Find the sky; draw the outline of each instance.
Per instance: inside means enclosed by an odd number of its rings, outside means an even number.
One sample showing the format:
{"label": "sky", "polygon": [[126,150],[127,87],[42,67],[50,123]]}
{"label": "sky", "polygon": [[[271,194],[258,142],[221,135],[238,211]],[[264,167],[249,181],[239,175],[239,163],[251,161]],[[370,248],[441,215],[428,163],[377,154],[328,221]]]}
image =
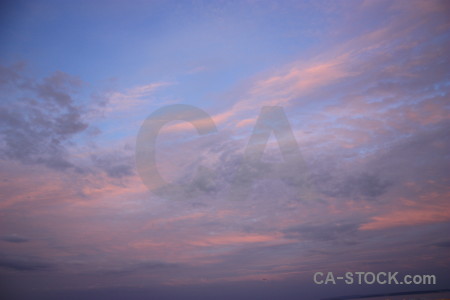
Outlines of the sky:
{"label": "sky", "polygon": [[[450,3],[446,1],[288,1],[41,1],[2,1],[0,15],[0,293],[12,299],[319,299],[360,294],[446,289],[450,280],[450,181]],[[163,186],[148,185],[141,171],[149,163],[135,158],[143,147],[138,138],[145,128],[145,120],[179,104],[186,105],[207,115],[215,130],[202,134],[210,124],[199,118],[193,123],[168,119],[156,138],[156,167],[164,180],[177,187],[166,193]],[[358,271],[437,275],[437,285],[316,285],[312,277],[317,272],[341,274]],[[271,134],[260,158],[247,167],[244,160],[261,125],[276,126],[282,123],[286,131]],[[297,146],[294,163],[288,161],[282,147],[284,139],[293,137]],[[282,120],[261,121],[272,107]]]}

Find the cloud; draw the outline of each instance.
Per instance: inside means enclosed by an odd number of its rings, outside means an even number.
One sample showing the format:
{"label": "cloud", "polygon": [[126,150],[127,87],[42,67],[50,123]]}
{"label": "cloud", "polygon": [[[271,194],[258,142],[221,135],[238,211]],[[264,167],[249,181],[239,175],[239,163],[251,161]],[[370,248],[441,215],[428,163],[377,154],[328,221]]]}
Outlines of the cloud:
{"label": "cloud", "polygon": [[244,235],[244,234],[228,234],[224,236],[216,236],[206,237],[203,239],[197,241],[193,241],[192,244],[201,246],[216,245],[229,245],[251,243],[258,243],[271,242],[278,239],[276,236],[248,234]]}
{"label": "cloud", "polygon": [[435,246],[447,248],[448,247],[450,247],[450,241],[441,241],[443,242],[436,243]]}
{"label": "cloud", "polygon": [[6,236],[0,237],[0,241],[1,240],[12,243],[24,243],[29,241],[29,239],[16,235],[8,235]]}
{"label": "cloud", "polygon": [[21,62],[18,62],[10,66],[6,66],[0,65],[0,86],[4,88],[10,86],[8,85],[12,85],[16,84],[21,81],[21,71],[22,73],[25,67],[25,63]]}
{"label": "cloud", "polygon": [[133,87],[123,92],[118,91],[114,91],[110,92],[107,96],[108,100],[106,105],[104,108],[104,112],[107,114],[124,114],[132,112],[136,113],[136,111],[141,110],[145,107],[148,107],[149,103],[156,91],[164,87],[170,86],[175,83],[169,82],[163,82],[161,81]]}
{"label": "cloud", "polygon": [[100,273],[104,275],[120,275],[122,276],[128,274],[132,274],[138,272],[158,272],[159,275],[161,275],[161,272],[170,271],[175,271],[184,265],[176,263],[171,263],[160,261],[141,261],[143,262],[130,263],[124,266],[113,268],[101,270]]}
{"label": "cloud", "polygon": [[[432,122],[446,118],[449,115],[435,107],[444,107],[445,97],[433,106],[424,96],[447,94],[450,62],[447,54],[450,50],[450,44],[446,38],[446,28],[450,28],[450,24],[445,14],[448,9],[443,3],[433,2],[429,6],[434,9],[420,9],[424,4],[419,1],[411,4],[402,1],[395,3],[379,2],[385,14],[382,25],[378,23],[379,15],[356,5],[351,9],[361,10],[360,14],[348,16],[347,27],[354,27],[354,23],[361,22],[366,25],[364,33],[341,25],[338,34],[354,33],[352,37],[347,36],[324,49],[310,55],[264,73],[251,81],[241,97],[227,112],[228,125],[237,124],[241,126],[252,123],[243,121],[249,118],[249,112],[263,105],[281,105],[302,111],[311,109],[311,104],[322,105],[332,102],[338,110],[349,118],[360,116],[383,121],[383,117],[378,110],[391,109],[396,110],[400,121],[404,119],[405,109],[411,109],[409,116],[419,122]],[[399,101],[404,101],[403,105],[393,108]],[[434,90],[428,90],[430,85],[434,85]],[[363,15],[367,20],[359,20]],[[364,112],[358,110],[365,106]],[[353,102],[348,107],[346,102]],[[374,22],[369,25],[365,22]]]}
{"label": "cloud", "polygon": [[386,193],[388,189],[392,184],[388,179],[384,179],[379,175],[369,173],[365,171],[353,170],[352,174],[347,174],[348,170],[345,171],[341,170],[334,170],[329,174],[330,168],[328,172],[324,171],[323,173],[316,174],[313,176],[316,188],[328,196],[343,198],[360,199],[372,200]]}
{"label": "cloud", "polygon": [[0,259],[0,268],[8,269],[10,270],[27,272],[32,271],[46,271],[52,269],[53,266],[50,264],[31,257],[22,257],[6,255],[2,255]]}
{"label": "cloud", "polygon": [[68,157],[67,147],[73,137],[86,129],[88,125],[84,119],[87,109],[78,104],[76,98],[83,84],[79,79],[63,72],[59,71],[41,80],[28,79],[22,70],[13,65],[2,69],[5,85],[3,90],[7,92],[0,108],[0,135],[2,139],[0,146],[0,154],[3,158],[15,160],[29,164],[42,164],[54,169],[63,170],[74,166]]}
{"label": "cloud", "polygon": [[128,177],[134,175],[134,160],[130,157],[126,156],[123,154],[118,152],[112,153],[106,153],[104,152],[100,154],[94,154],[90,156],[95,166],[104,171],[109,176],[112,178],[117,178]]}
{"label": "cloud", "polygon": [[[369,265],[407,268],[414,256],[414,266],[429,263],[429,257],[442,258],[447,242],[442,238],[449,220],[448,197],[448,111],[449,45],[443,30],[436,28],[447,23],[411,11],[413,18],[400,7],[400,11],[376,22],[366,15],[372,25],[365,24],[356,38],[347,36],[334,45],[258,75],[244,84],[234,105],[224,101],[213,118],[222,126],[217,134],[199,137],[187,123],[167,127],[174,129],[191,128],[191,133],[170,132],[173,141],[163,134],[157,139],[160,168],[179,187],[168,199],[147,191],[135,173],[131,145],[137,130],[131,130],[121,121],[140,122],[149,105],[161,104],[153,95],[168,83],[159,82],[109,94],[109,99],[97,113],[105,113],[102,121],[89,119],[91,106],[84,101],[85,83],[61,71],[41,80],[27,78],[20,64],[0,69],[0,79],[6,99],[1,106],[2,141],[0,145],[2,160],[1,187],[5,196],[1,203],[2,221],[10,231],[2,232],[3,247],[25,253],[35,253],[36,257],[6,255],[0,264],[5,269],[23,271],[50,270],[53,266],[44,262],[55,259],[63,271],[51,279],[72,284],[92,284],[94,275],[104,287],[122,283],[132,286],[148,281],[169,284],[269,279],[291,279],[303,275],[310,280],[310,273],[320,267],[356,269]],[[306,164],[284,164],[276,143],[269,143],[261,162],[243,165],[243,154],[250,134],[246,134],[261,106],[283,104],[298,139]],[[93,124],[104,122],[103,133],[96,136],[99,147],[86,143],[73,148],[77,136]],[[304,187],[312,185],[313,197],[305,197]],[[8,232],[20,232],[29,237],[7,236]],[[72,172],[78,166],[84,173]],[[348,18],[354,28],[355,19]]]}
{"label": "cloud", "polygon": [[370,221],[360,226],[360,230],[375,230],[405,226],[414,226],[424,224],[446,222],[450,221],[450,206],[444,202],[450,196],[449,194],[431,193],[427,195],[421,195],[423,203],[418,203],[414,201],[406,199],[397,200],[395,205],[388,211],[372,217]]}
{"label": "cloud", "polygon": [[322,225],[308,224],[304,224],[284,230],[284,232],[287,238],[296,238],[300,240],[305,240],[303,239],[321,241],[339,242],[345,240],[353,239],[358,230],[358,224],[337,222]]}

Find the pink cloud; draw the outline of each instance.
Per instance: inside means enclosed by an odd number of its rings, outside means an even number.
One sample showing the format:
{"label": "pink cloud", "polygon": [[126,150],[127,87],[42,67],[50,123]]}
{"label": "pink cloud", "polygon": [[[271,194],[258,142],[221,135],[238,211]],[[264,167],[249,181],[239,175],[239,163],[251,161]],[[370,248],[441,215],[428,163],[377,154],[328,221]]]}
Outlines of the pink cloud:
{"label": "pink cloud", "polygon": [[225,235],[213,236],[191,242],[192,245],[202,246],[221,245],[232,245],[239,244],[254,243],[271,242],[279,240],[280,237],[276,235],[270,235],[248,234],[227,234]]}
{"label": "pink cloud", "polygon": [[403,226],[414,226],[424,224],[436,223],[450,221],[450,205],[447,200],[450,199],[450,192],[444,193],[431,192],[420,196],[420,202],[410,200],[402,198],[395,202],[396,207],[388,209],[391,210],[376,216],[372,217],[370,222],[364,224],[359,228],[362,230],[373,230],[384,229]]}

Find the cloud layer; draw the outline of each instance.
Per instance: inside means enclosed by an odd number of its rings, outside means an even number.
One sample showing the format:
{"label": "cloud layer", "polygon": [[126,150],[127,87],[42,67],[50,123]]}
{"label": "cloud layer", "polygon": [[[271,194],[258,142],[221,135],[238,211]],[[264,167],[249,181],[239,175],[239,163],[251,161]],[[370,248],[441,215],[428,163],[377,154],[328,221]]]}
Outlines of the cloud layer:
{"label": "cloud layer", "polygon": [[[448,280],[448,233],[450,221],[449,186],[450,67],[449,6],[445,1],[287,2],[280,4],[197,4],[187,8],[181,3],[141,7],[146,14],[159,10],[159,18],[148,19],[133,8],[117,3],[104,10],[91,3],[87,11],[61,6],[61,11],[94,26],[84,39],[100,40],[85,53],[54,67],[55,60],[43,57],[44,71],[40,70],[40,61],[30,55],[28,65],[5,58],[0,69],[0,168],[0,276],[9,280],[4,292],[19,295],[18,284],[44,298],[85,296],[101,299],[125,293],[139,299],[143,294],[168,299],[193,299],[229,295],[237,298],[273,296],[277,290],[290,300],[301,294],[307,299],[358,293],[360,287],[321,289],[310,282],[315,271],[394,271],[438,274],[440,283]],[[209,112],[219,131],[200,136],[191,123],[169,122],[157,137],[156,163],[164,179],[179,186],[172,190],[148,190],[137,173],[134,155],[137,135],[144,119],[158,108],[175,103],[191,104]],[[246,150],[263,106],[281,106],[302,152],[286,164],[280,136],[270,138],[261,159],[245,165]],[[44,4],[39,11],[29,5],[27,12],[50,26],[58,18],[52,5]],[[120,47],[127,50],[112,68],[110,57],[126,30],[131,34]],[[10,26],[20,36],[37,29],[25,21]],[[100,16],[113,18],[114,35],[99,23]],[[86,63],[94,58],[103,61],[102,70]],[[17,52],[27,40],[10,39]],[[74,42],[81,33],[73,29]],[[135,17],[121,17],[124,11]]]}

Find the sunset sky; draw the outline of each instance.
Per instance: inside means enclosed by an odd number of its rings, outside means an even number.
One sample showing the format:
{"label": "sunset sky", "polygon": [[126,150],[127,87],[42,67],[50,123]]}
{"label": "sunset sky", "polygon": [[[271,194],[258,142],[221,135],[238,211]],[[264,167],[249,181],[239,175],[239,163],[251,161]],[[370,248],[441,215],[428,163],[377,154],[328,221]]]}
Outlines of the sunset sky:
{"label": "sunset sky", "polygon": [[[358,294],[448,288],[450,279],[450,1],[109,1],[2,1],[0,11],[0,292],[15,299],[315,299]],[[135,167],[136,139],[145,118],[157,110],[171,104],[188,104],[209,113],[218,131],[200,136],[190,123],[174,121],[164,127],[157,140],[157,169],[168,182],[184,185],[167,198],[145,186]],[[284,163],[277,141],[272,135],[261,161],[245,174],[239,173],[243,155],[263,106],[282,106],[301,152],[302,168]],[[407,274],[436,274],[439,284],[432,286],[402,286],[314,285],[313,274],[317,272],[398,271]],[[255,179],[246,198],[235,192],[236,180],[245,185],[250,177]]]}

